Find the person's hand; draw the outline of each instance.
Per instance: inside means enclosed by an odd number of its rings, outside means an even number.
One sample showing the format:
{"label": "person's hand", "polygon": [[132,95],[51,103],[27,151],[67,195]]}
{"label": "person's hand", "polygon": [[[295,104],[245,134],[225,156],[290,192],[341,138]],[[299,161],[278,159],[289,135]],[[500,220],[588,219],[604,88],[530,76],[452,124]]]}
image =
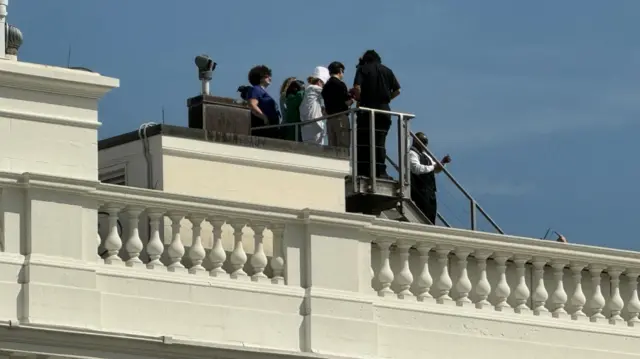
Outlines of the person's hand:
{"label": "person's hand", "polygon": [[451,159],[450,155],[446,155],[441,161],[442,164],[446,164],[451,163]]}
{"label": "person's hand", "polygon": [[269,125],[269,122],[267,117],[265,116],[264,115],[263,120],[265,125]]}

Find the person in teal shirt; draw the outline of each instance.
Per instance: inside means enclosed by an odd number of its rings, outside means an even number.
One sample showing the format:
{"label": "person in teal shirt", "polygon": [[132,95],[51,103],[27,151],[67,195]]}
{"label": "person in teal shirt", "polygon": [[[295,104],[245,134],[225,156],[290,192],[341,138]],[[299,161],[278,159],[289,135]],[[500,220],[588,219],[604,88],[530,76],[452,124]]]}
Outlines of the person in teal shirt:
{"label": "person in teal shirt", "polygon": [[[300,123],[300,112],[299,108],[304,96],[304,83],[298,80],[294,77],[289,77],[282,85],[280,93],[280,97],[281,109],[283,113],[283,124]],[[285,140],[301,142],[301,137],[300,126],[284,126],[282,129],[282,138]]]}

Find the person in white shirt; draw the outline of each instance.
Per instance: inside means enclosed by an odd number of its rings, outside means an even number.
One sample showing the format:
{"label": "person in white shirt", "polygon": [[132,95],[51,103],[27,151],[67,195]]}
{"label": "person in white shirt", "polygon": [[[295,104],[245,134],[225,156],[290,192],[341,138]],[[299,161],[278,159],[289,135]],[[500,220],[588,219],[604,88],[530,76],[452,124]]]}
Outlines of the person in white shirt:
{"label": "person in white shirt", "polygon": [[326,115],[322,95],[322,91],[324,84],[326,84],[330,77],[329,70],[325,67],[319,66],[314,69],[313,74],[309,77],[302,102],[299,107],[300,111],[300,117],[302,124],[301,129],[302,141],[323,145],[327,145],[328,140],[326,124],[326,120],[311,122],[313,120]]}
{"label": "person in white shirt", "polygon": [[444,165],[451,162],[451,158],[448,154],[439,162],[435,161],[425,150],[428,144],[428,139],[424,133],[418,131],[409,152],[411,179],[411,198],[416,205],[430,221],[432,225],[436,223],[437,211],[436,183],[435,174],[441,172]]}

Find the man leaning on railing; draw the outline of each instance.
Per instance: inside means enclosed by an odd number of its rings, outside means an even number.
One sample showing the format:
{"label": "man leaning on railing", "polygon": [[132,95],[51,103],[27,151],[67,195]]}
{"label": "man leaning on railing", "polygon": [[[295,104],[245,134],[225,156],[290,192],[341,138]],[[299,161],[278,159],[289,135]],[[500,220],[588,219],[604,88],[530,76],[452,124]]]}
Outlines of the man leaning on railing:
{"label": "man leaning on railing", "polygon": [[418,132],[415,136],[409,154],[411,178],[411,199],[429,220],[431,224],[435,224],[437,213],[437,200],[436,191],[437,193],[435,174],[441,172],[444,165],[451,162],[451,158],[448,154],[439,162],[432,158],[425,150],[428,144],[428,139],[424,133]]}

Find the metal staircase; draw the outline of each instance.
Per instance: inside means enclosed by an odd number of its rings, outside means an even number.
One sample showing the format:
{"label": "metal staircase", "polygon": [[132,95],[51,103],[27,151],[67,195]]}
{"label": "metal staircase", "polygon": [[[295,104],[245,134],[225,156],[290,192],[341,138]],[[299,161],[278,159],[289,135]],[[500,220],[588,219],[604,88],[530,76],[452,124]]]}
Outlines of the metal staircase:
{"label": "metal staircase", "polygon": [[[359,175],[356,170],[357,166],[355,126],[352,127],[352,142],[351,153],[352,175],[346,179],[347,211],[377,215],[385,219],[427,224],[433,225],[410,198],[411,178],[409,168],[408,152],[410,139],[418,143],[439,164],[437,157],[408,129],[408,123],[415,115],[395,112],[377,110],[365,108],[358,108],[361,110],[370,111],[372,119],[375,112],[386,113],[398,117],[397,125],[398,133],[398,158],[396,162],[387,155],[386,160],[398,173],[398,178],[393,180],[373,178],[374,171],[373,164],[369,176]],[[440,174],[445,176],[469,202],[470,215],[467,229],[477,230],[477,214],[481,215],[497,234],[504,234],[503,230],[496,223],[444,166]],[[451,227],[450,222],[445,219],[441,212],[437,212],[437,218],[442,226]],[[370,163],[375,164],[375,154],[371,154]],[[352,113],[352,124],[355,124]]]}

